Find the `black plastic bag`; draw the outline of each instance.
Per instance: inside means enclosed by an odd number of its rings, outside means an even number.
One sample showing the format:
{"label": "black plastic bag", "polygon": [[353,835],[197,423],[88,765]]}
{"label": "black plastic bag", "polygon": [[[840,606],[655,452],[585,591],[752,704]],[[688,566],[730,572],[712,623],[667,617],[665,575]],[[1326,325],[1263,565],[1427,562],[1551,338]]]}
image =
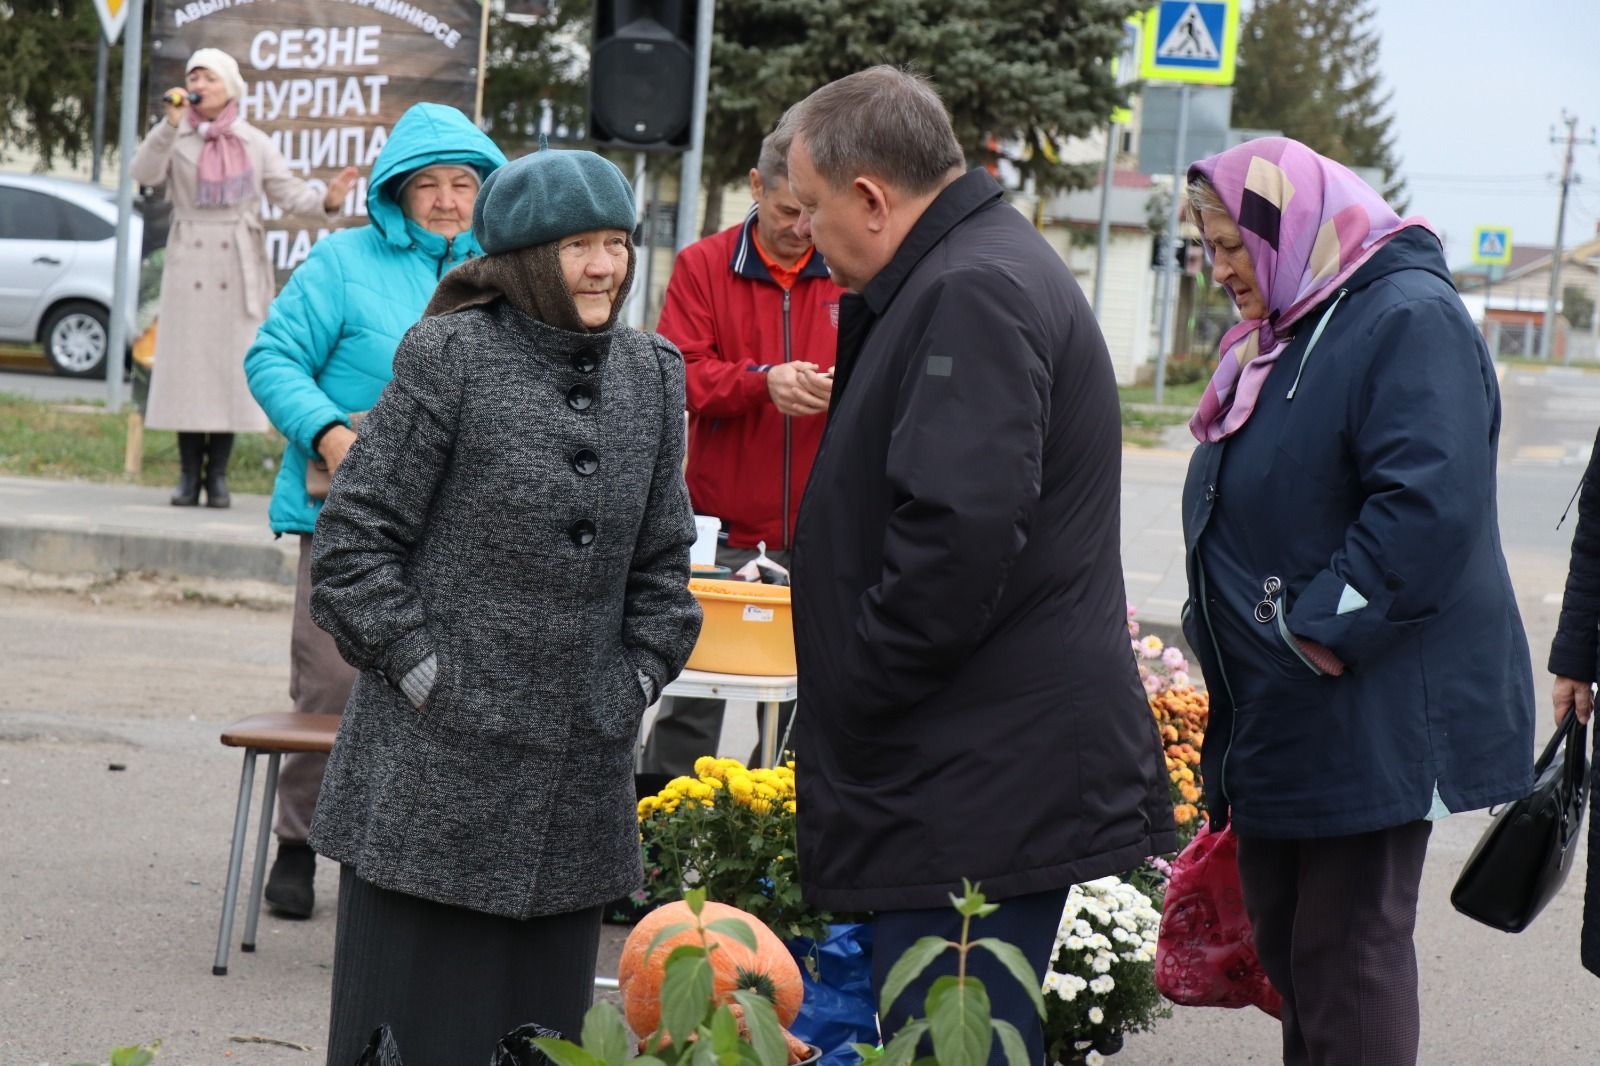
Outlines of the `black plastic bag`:
{"label": "black plastic bag", "polygon": [[533,1043],[534,1039],[544,1037],[564,1040],[564,1034],[535,1023],[527,1023],[512,1030],[503,1036],[497,1044],[489,1066],[552,1066],[551,1059]]}
{"label": "black plastic bag", "polygon": [[374,1031],[368,1045],[352,1066],[404,1066],[397,1045],[389,1026],[384,1024]]}

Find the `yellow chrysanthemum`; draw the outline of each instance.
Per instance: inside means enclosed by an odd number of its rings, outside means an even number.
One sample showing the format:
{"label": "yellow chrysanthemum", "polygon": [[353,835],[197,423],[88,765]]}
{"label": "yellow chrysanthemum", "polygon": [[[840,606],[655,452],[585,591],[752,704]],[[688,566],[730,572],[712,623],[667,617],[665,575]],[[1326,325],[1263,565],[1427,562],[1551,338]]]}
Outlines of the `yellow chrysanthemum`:
{"label": "yellow chrysanthemum", "polygon": [[796,813],[796,801],[790,799],[783,804],[783,808],[787,813],[792,814]]}
{"label": "yellow chrysanthemum", "polygon": [[721,769],[718,764],[718,760],[713,756],[701,756],[695,760],[693,768],[696,776],[703,778],[714,776],[720,776]]}

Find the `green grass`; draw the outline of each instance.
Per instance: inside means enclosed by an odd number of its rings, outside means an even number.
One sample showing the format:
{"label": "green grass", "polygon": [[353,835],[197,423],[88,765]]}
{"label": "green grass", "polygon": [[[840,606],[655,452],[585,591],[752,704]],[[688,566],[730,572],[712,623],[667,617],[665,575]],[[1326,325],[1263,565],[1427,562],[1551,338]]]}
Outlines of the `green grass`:
{"label": "green grass", "polygon": [[1544,369],[1554,367],[1568,367],[1589,370],[1600,369],[1600,362],[1583,360],[1573,360],[1569,362],[1564,362],[1558,359],[1546,360],[1538,358],[1502,356],[1496,359],[1496,362],[1520,368]]}
{"label": "green grass", "polygon": [[[1164,386],[1162,403],[1167,406],[1182,407],[1192,411],[1197,404],[1207,384],[1205,380],[1190,383],[1169,385]],[[1151,404],[1155,402],[1153,385],[1119,387],[1120,398],[1123,404]]]}
{"label": "green grass", "polygon": [[1169,385],[1164,388],[1162,407],[1158,409],[1135,409],[1134,405],[1154,405],[1154,388],[1150,385],[1119,387],[1124,444],[1145,447],[1154,447],[1160,445],[1165,432],[1169,427],[1187,422],[1206,385],[1205,380],[1178,385]]}
{"label": "green grass", "polygon": [[[135,481],[144,485],[167,486],[177,482],[179,467],[175,432],[145,429],[144,454],[140,477],[131,480],[123,473],[128,427],[128,414],[95,413],[61,409],[83,405],[50,404],[0,392],[0,474],[109,482]],[[283,450],[282,439],[270,434],[238,434],[229,469],[229,486],[235,492],[269,494]]]}

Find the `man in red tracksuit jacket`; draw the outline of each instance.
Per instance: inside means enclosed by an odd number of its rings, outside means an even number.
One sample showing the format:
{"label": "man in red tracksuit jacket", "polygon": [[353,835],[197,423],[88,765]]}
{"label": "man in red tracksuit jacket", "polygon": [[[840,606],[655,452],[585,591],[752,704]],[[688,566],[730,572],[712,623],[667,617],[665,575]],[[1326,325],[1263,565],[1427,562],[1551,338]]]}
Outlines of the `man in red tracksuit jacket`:
{"label": "man in red tracksuit jacket", "polygon": [[[742,223],[688,246],[677,256],[656,330],[679,347],[685,358],[690,421],[687,481],[695,513],[721,519],[717,562],[736,570],[752,559],[764,542],[768,557],[787,568],[795,515],[822,436],[832,385],[841,289],[834,285],[821,255],[794,231],[801,209],[789,192],[785,156],[766,140],[750,177],[754,205]],[[721,700],[667,698],[660,709],[642,755],[643,772],[688,775],[697,756],[716,753],[725,704]],[[781,707],[780,737],[792,710],[792,702]]]}

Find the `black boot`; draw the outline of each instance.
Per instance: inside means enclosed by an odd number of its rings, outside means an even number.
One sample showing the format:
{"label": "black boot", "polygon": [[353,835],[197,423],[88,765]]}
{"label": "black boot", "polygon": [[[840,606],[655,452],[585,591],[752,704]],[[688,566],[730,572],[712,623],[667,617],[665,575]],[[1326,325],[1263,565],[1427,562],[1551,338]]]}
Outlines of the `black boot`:
{"label": "black boot", "polygon": [[180,462],[180,480],[169,502],[174,506],[197,506],[199,499],[202,465],[204,450],[204,435],[199,433],[179,432],[177,436]]}
{"label": "black boot", "polygon": [[231,503],[226,477],[234,436],[230,433],[211,433],[207,439],[207,459],[204,480],[206,495],[206,506],[213,508],[228,508]]}
{"label": "black boot", "polygon": [[279,841],[276,857],[264,889],[264,897],[273,913],[281,917],[300,919],[310,918],[313,910],[314,896],[313,885],[316,855],[307,844]]}

